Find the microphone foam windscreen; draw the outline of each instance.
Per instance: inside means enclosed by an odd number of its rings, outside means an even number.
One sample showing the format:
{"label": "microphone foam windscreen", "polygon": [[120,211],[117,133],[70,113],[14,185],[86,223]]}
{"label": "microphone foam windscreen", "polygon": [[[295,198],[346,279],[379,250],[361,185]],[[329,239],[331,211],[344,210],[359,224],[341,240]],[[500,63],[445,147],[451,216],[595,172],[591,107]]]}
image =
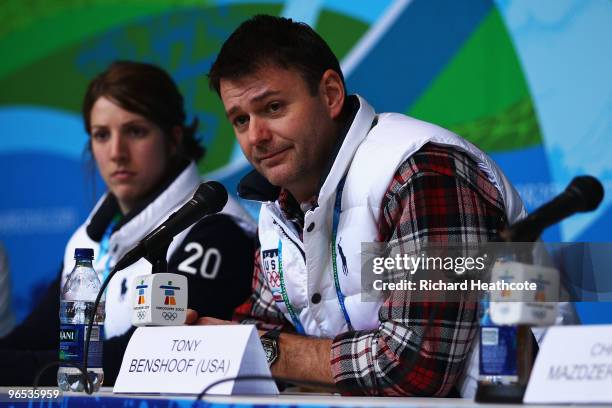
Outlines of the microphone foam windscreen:
{"label": "microphone foam windscreen", "polygon": [[600,181],[592,176],[586,175],[575,177],[567,188],[566,191],[580,199],[581,204],[579,211],[591,211],[596,209],[604,198],[604,189]]}
{"label": "microphone foam windscreen", "polygon": [[194,194],[194,198],[203,204],[212,213],[221,211],[228,201],[228,194],[226,189],[221,183],[214,181],[209,181],[200,185]]}

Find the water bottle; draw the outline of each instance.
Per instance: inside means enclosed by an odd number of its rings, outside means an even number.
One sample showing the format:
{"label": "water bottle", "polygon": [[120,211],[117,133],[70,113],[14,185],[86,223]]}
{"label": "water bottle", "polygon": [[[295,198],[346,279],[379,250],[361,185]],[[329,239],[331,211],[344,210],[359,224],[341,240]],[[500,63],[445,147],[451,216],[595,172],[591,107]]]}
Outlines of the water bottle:
{"label": "water bottle", "polygon": [[486,382],[497,385],[503,385],[512,384],[518,381],[517,358],[517,326],[510,325],[506,326],[497,325],[492,322],[489,312],[489,299],[485,297],[480,303],[479,311],[480,316],[480,360],[479,365],[480,381]]}
{"label": "water bottle", "polygon": [[[74,268],[67,278],[65,285],[62,289],[60,303],[60,347],[59,352],[60,360],[82,365],[86,335],[87,325],[93,313],[93,309],[96,297],[101,287],[101,283],[92,265],[93,255],[93,248],[76,248],[74,257],[76,261]],[[93,385],[94,392],[100,389],[104,378],[102,363],[103,337],[105,312],[103,296],[95,314],[90,340],[88,356],[88,376]],[[81,372],[78,368],[66,364],[60,366],[57,376],[59,388],[64,391],[83,391],[85,387]]]}
{"label": "water bottle", "polygon": [[482,403],[508,403],[521,404],[525,393],[533,361],[533,347],[530,328],[525,325],[496,325],[492,320],[490,314],[490,298],[488,292],[479,303],[479,316],[480,320],[479,339],[479,378],[475,401]]}

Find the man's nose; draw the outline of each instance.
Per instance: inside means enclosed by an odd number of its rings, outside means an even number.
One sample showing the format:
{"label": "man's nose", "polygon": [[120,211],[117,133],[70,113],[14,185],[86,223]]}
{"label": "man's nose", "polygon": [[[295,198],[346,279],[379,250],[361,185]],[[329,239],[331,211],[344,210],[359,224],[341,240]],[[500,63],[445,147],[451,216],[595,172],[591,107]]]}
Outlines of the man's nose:
{"label": "man's nose", "polygon": [[254,117],[250,119],[249,134],[249,140],[252,145],[259,145],[267,142],[272,138],[272,134],[267,123],[264,119]]}

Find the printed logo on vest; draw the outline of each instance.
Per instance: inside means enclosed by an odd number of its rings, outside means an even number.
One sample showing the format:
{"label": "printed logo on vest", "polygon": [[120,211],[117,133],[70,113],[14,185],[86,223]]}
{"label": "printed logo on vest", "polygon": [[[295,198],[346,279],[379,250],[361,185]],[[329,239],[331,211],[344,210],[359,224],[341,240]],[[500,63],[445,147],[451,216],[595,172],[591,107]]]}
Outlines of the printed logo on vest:
{"label": "printed logo on vest", "polygon": [[283,302],[280,275],[279,268],[278,253],[278,249],[272,249],[268,250],[262,250],[262,262],[267,281],[270,289],[276,302]]}
{"label": "printed logo on vest", "polygon": [[342,270],[345,276],[348,276],[349,270],[348,272],[348,268],[347,259],[341,246],[340,245],[342,238],[340,238],[337,245],[339,254],[341,258],[342,266]]}

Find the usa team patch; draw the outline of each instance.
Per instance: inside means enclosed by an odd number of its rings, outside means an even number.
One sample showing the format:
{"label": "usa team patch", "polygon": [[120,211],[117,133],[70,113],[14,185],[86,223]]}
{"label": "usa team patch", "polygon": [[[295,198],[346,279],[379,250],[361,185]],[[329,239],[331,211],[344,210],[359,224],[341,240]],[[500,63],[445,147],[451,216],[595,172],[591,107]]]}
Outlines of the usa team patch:
{"label": "usa team patch", "polygon": [[278,253],[278,249],[262,250],[262,259],[263,267],[268,285],[273,295],[274,300],[277,302],[283,302],[280,273],[279,268]]}

